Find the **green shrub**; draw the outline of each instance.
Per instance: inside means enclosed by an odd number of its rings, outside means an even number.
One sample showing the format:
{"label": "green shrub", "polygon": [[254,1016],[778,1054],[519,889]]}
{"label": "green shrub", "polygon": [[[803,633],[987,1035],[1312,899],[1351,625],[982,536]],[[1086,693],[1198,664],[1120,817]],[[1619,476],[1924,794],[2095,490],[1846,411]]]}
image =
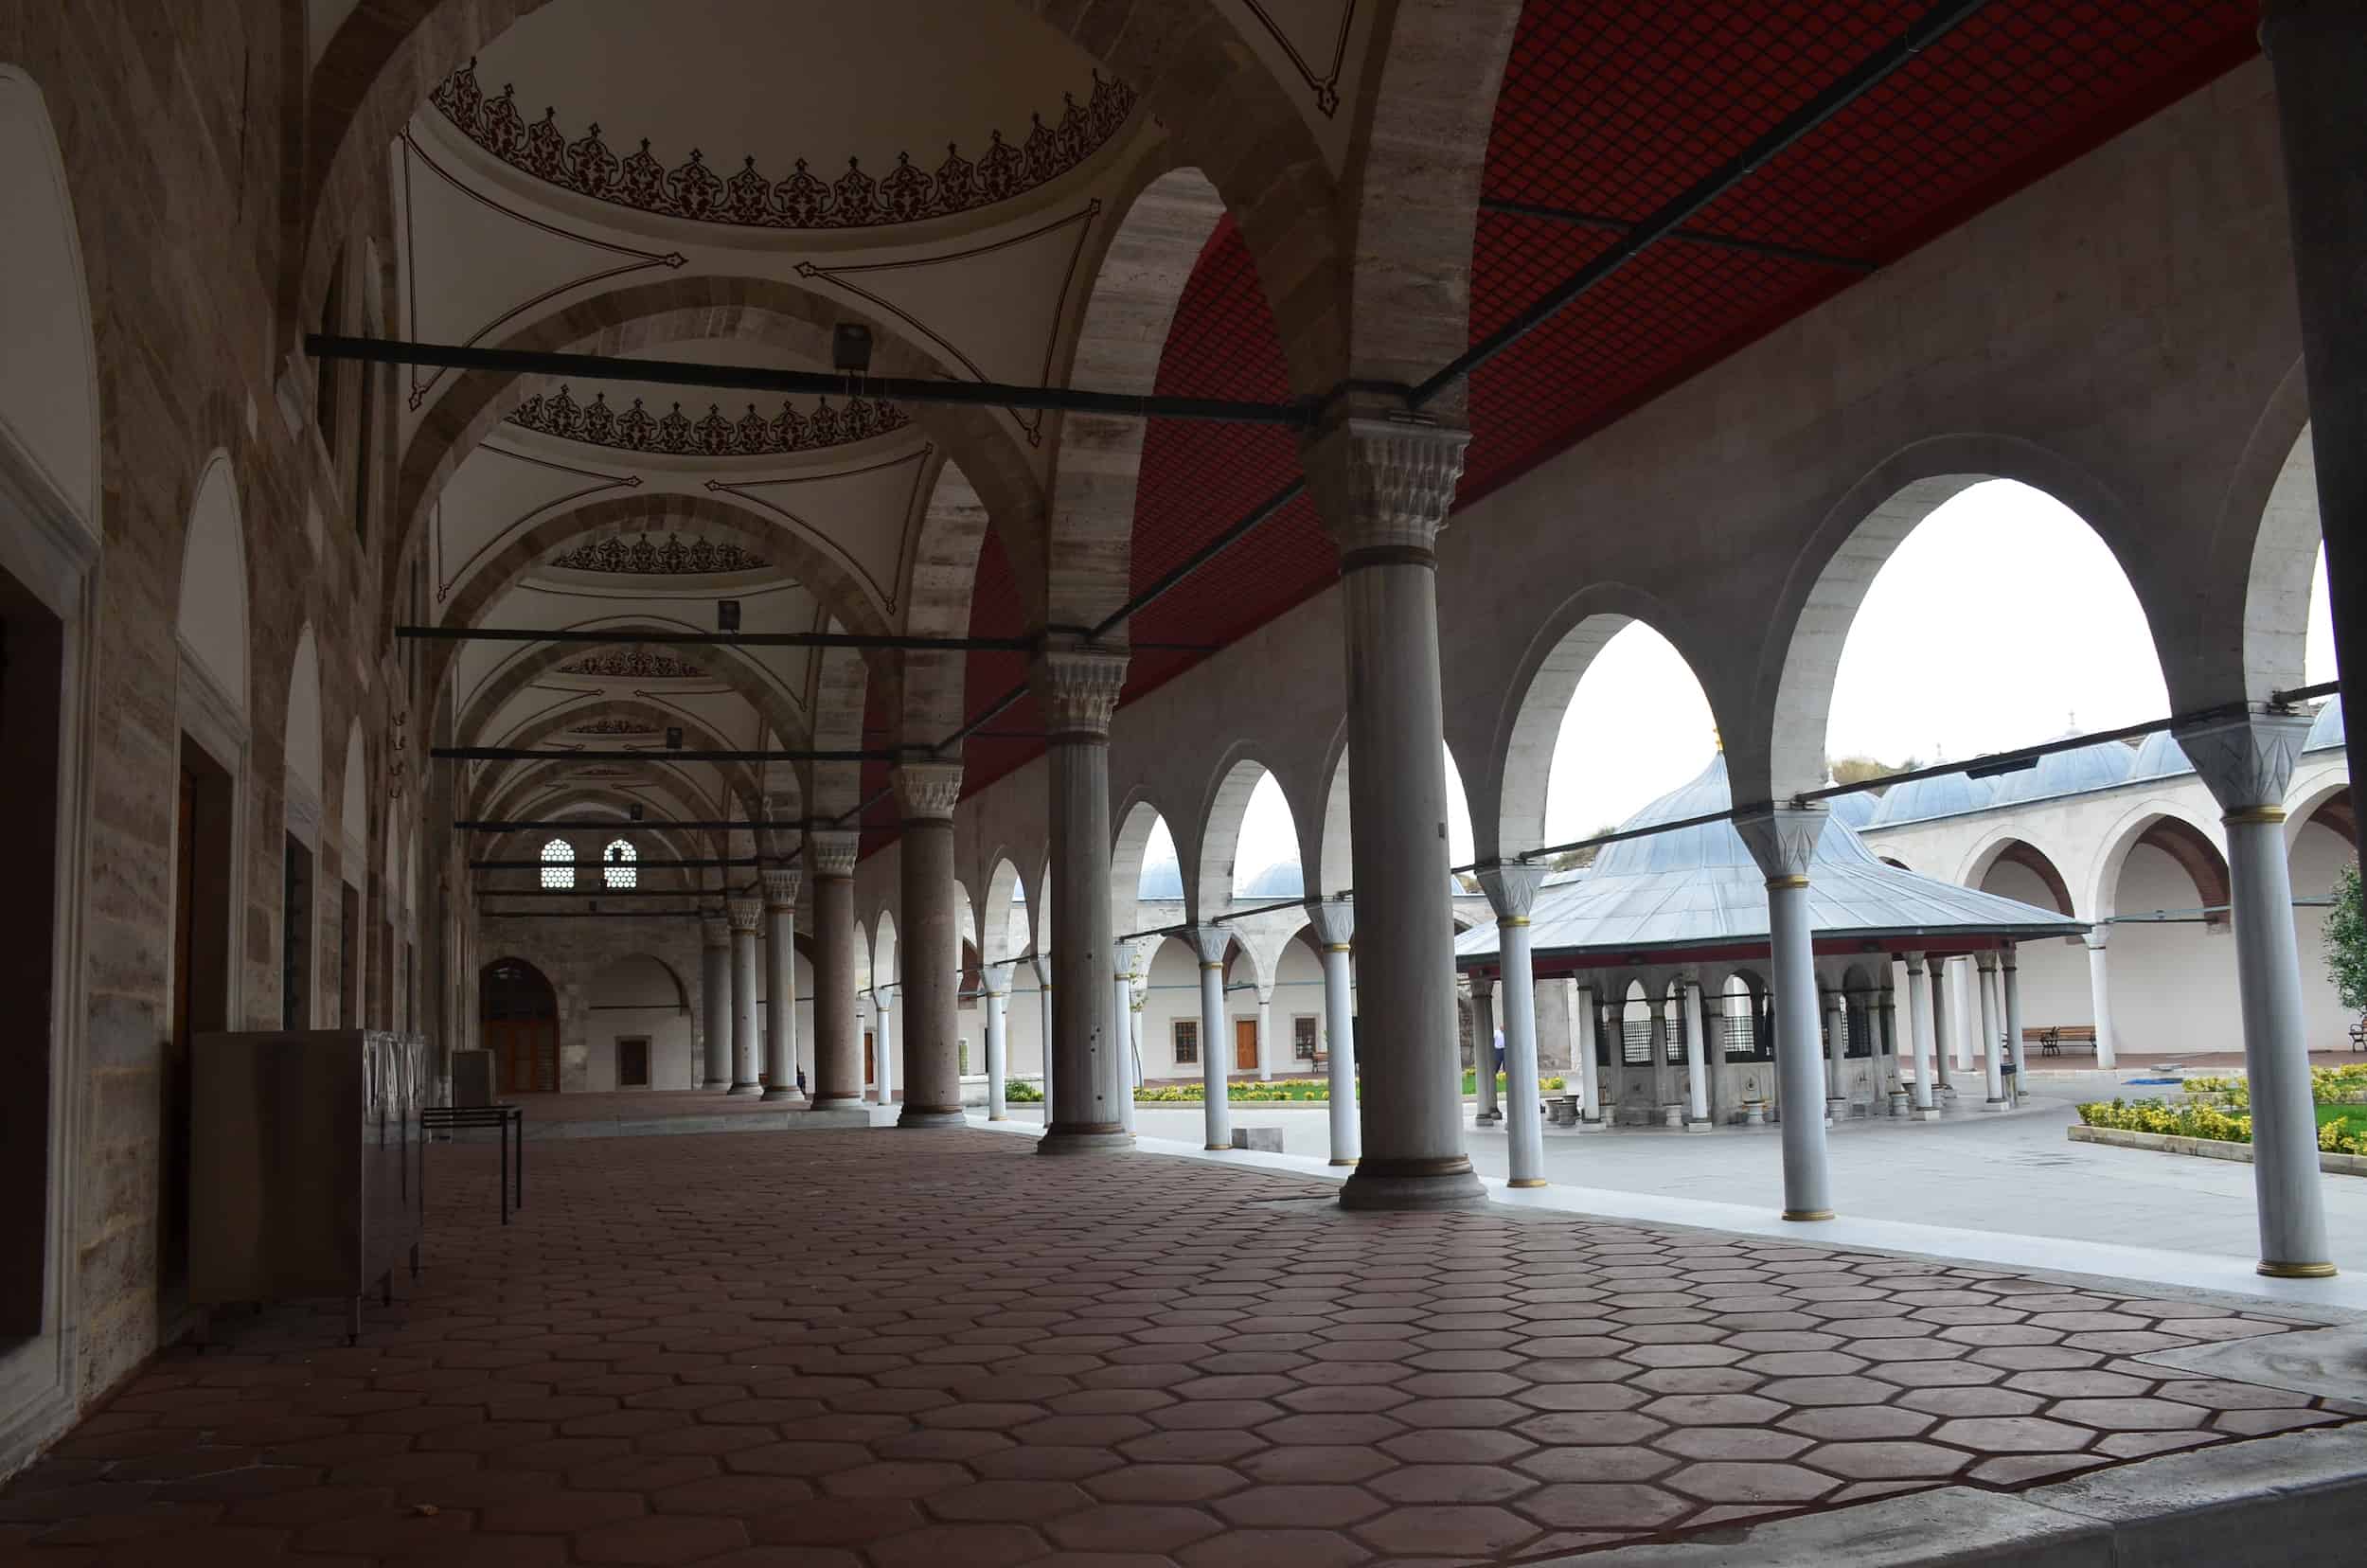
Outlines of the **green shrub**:
{"label": "green shrub", "polygon": [[1006,1103],[1041,1103],[1044,1095],[1036,1084],[1023,1080],[1008,1080],[1006,1085],[1005,1096]]}
{"label": "green shrub", "polygon": [[2158,1134],[2192,1137],[2248,1144],[2252,1140],[2250,1116],[2233,1114],[2210,1106],[2193,1104],[2168,1105],[2153,1098],[2129,1102],[2117,1099],[2110,1102],[2087,1102],[2076,1107],[2082,1122],[2089,1126]]}

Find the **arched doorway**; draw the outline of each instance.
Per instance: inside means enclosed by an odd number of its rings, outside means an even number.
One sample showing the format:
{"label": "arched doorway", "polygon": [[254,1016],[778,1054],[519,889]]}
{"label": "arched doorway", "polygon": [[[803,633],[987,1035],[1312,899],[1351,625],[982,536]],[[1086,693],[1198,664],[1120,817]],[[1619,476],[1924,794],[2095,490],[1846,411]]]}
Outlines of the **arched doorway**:
{"label": "arched doorway", "polygon": [[547,978],[532,965],[516,958],[500,958],[484,967],[480,973],[479,1014],[483,1046],[495,1052],[497,1082],[504,1093],[556,1093],[559,1087],[559,1025],[556,991]]}

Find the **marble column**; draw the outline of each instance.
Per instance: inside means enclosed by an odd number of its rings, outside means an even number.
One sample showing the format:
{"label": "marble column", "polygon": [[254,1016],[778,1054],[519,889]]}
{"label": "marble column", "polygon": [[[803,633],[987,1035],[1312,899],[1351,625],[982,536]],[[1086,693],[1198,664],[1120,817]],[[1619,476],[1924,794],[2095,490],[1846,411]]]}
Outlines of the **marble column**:
{"label": "marble column", "polygon": [[1546,1185],[1542,1158],[1542,1116],[1530,914],[1544,876],[1543,868],[1518,863],[1501,863],[1477,873],[1498,923],[1505,1054],[1505,1087],[1503,1099],[1506,1122],[1508,1185],[1517,1189]]}
{"label": "marble column", "polygon": [[855,920],[852,877],[859,835],[851,831],[831,830],[807,834],[805,849],[814,906],[814,1073],[810,1110],[839,1110],[862,1104],[863,1071],[856,986],[858,936]]}
{"label": "marble column", "polygon": [[907,1130],[962,1126],[960,1081],[959,995],[962,955],[954,865],[953,818],[963,775],[957,763],[913,762],[897,765],[891,776],[902,816],[899,864],[903,927],[899,977],[903,994],[905,1051],[903,1105],[897,1125]]}
{"label": "marble column", "polygon": [[1052,1071],[1052,1048],[1054,1022],[1050,961],[1041,953],[1029,959],[1038,984],[1039,1008],[1039,1043],[1042,1124],[1047,1129],[1052,1125],[1056,1113],[1054,1078]]}
{"label": "marble column", "polygon": [[1579,1076],[1581,1127],[1600,1128],[1603,1124],[1598,1036],[1599,1010],[1593,987],[1581,985],[1573,991],[1576,1009],[1574,1060]]}
{"label": "marble column", "polygon": [[1270,1081],[1272,1078],[1273,1041],[1271,989],[1259,993],[1256,1022],[1256,1071],[1261,1081]]}
{"label": "marble column", "polygon": [[1475,976],[1470,985],[1472,1022],[1474,1087],[1476,1099],[1475,1125],[1491,1126],[1501,1121],[1494,1070],[1494,1037],[1498,1029],[1494,983]]}
{"label": "marble column", "polygon": [[1327,1062],[1330,1164],[1341,1167],[1358,1165],[1361,1142],[1354,1019],[1356,1010],[1351,965],[1351,942],[1355,926],[1355,906],[1345,900],[1308,900],[1309,919],[1320,946],[1325,995],[1325,1033]]}
{"label": "marble column", "polygon": [[1007,1120],[1006,1097],[1007,1008],[1014,965],[1006,962],[986,966],[982,977],[985,989],[983,1005],[987,1078],[987,1113],[988,1121]]}
{"label": "marble column", "polygon": [[875,986],[872,993],[875,1028],[874,1054],[874,1074],[877,1102],[882,1109],[892,1107],[895,1102],[896,1016],[897,986]]}
{"label": "marble column", "polygon": [[1363,1156],[1340,1194],[1344,1207],[1415,1210],[1486,1202],[1464,1148],[1449,856],[1434,543],[1453,498],[1468,432],[1350,413],[1331,419],[1305,448],[1305,465],[1319,518],[1341,552],[1340,607],[1344,630],[1353,881],[1359,910],[1361,1015],[1373,1021],[1359,1049]]}
{"label": "marble column", "polygon": [[1096,1152],[1131,1147],[1128,1116],[1131,1099],[1121,1074],[1124,1048],[1112,1011],[1109,967],[1115,936],[1111,900],[1111,828],[1108,783],[1108,732],[1127,668],[1124,653],[1104,650],[1056,647],[1039,656],[1030,674],[1048,731],[1047,770],[1050,781],[1050,930],[1061,939],[1044,973],[1050,1026],[1045,1040],[1046,1131],[1037,1149],[1047,1156]]}
{"label": "marble column", "polygon": [[2111,1017],[2108,961],[2109,925],[2099,922],[2085,933],[2084,941],[2088,953],[2092,1021],[2095,1032],[2097,1067],[2109,1070],[2116,1065],[2116,1032]]}
{"label": "marble column", "polygon": [[1700,985],[1698,979],[1688,978],[1681,982],[1681,996],[1687,1057],[1688,1089],[1687,1131],[1711,1131],[1707,1050],[1703,1032]]}
{"label": "marble column", "polygon": [[1771,979],[1776,1006],[1776,1076],[1781,1112],[1785,1220],[1807,1221],[1833,1217],[1818,1047],[1818,994],[1809,916],[1807,868],[1828,813],[1822,808],[1775,808],[1738,817],[1735,824],[1767,881],[1771,928]]}
{"label": "marble column", "polygon": [[734,896],[725,903],[731,935],[732,1057],[733,1078],[728,1093],[733,1096],[756,1096],[762,1090],[757,1078],[761,1048],[756,992],[757,973],[756,943],[763,918],[762,900]]}
{"label": "marble column", "polygon": [[1883,968],[1885,981],[1875,1005],[1875,1092],[1878,1102],[1884,1100],[1891,1090],[1898,1086],[1899,1078],[1894,987],[1889,983],[1889,967],[1886,959]]}
{"label": "marble column", "polygon": [[770,867],[763,871],[767,971],[765,1034],[766,1046],[763,1099],[770,1101],[798,1097],[794,927],[800,873],[794,865]]}
{"label": "marble column", "polygon": [[1848,1039],[1848,1019],[1846,994],[1838,989],[1825,994],[1824,1053],[1825,1096],[1828,1102],[1845,1099],[1842,1075]]}
{"label": "marble column", "polygon": [[2003,1090],[2002,1039],[2002,1010],[1998,1002],[1996,953],[1984,952],[1976,956],[1980,1026],[1986,1096],[1983,1109],[1989,1112],[2001,1112],[2008,1108]]}
{"label": "marble column", "polygon": [[1199,959],[1201,1054],[1203,1095],[1204,1146],[1208,1150],[1231,1148],[1229,1102],[1229,1047],[1223,1037],[1226,1021],[1223,957],[1233,942],[1230,931],[1220,926],[1201,926],[1191,929],[1188,939]]}
{"label": "marble column", "polygon": [[1113,945],[1111,993],[1113,1020],[1112,1028],[1117,1046],[1120,1096],[1118,1105],[1124,1130],[1132,1134],[1136,1120],[1135,1092],[1143,1081],[1140,1016],[1135,987],[1137,955],[1131,943],[1121,941]]}
{"label": "marble column", "polygon": [[2283,798],[2311,722],[2305,715],[2263,711],[2179,729],[2175,736],[2221,807],[2226,832],[2238,988],[2251,1100],[2261,1274],[2278,1278],[2333,1275],[2325,1232],[2301,973],[2284,825]]}
{"label": "marble column", "polygon": [[2003,1006],[2003,1024],[2008,1058],[2014,1069],[2014,1085],[2008,1100],[2018,1102],[2029,1092],[2025,1081],[2024,1041],[2016,948],[2009,944],[2002,952],[2000,958]]}
{"label": "marble column", "polygon": [[1934,1101],[1943,1107],[1953,1095],[1950,1064],[1953,1045],[1948,984],[1949,961],[1945,956],[1931,959],[1931,998],[1932,1012]]}
{"label": "marble column", "polygon": [[703,942],[702,1002],[705,1090],[728,1091],[732,1080],[731,927],[725,911],[718,906],[702,912],[701,922]]}
{"label": "marble column", "polygon": [[1914,1070],[1913,1104],[1919,1119],[1935,1120],[1939,1114],[1935,1096],[1933,1016],[1931,980],[1923,953],[1911,953],[1906,955],[1909,978],[1910,1038]]}
{"label": "marble column", "polygon": [[[2367,277],[2367,116],[2360,114],[2360,83],[2367,80],[2367,37],[2357,0],[2264,0],[2260,38],[2275,82],[2286,189],[2337,669],[2367,671],[2367,312],[2360,307],[2361,279]],[[2367,722],[2350,727],[2346,752],[2352,779],[2367,778]]]}

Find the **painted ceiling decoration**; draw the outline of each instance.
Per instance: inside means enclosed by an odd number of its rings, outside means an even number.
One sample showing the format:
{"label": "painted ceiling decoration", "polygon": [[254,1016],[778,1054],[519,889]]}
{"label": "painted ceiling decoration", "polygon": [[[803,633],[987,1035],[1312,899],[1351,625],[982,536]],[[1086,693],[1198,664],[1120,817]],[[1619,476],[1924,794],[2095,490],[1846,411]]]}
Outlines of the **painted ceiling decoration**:
{"label": "painted ceiling decoration", "polygon": [[1272,5],[1265,0],[1243,0],[1250,13],[1284,52],[1305,85],[1312,91],[1317,110],[1326,117],[1335,117],[1342,102],[1340,84],[1344,71],[1350,37],[1356,16],[1358,0],[1338,0],[1336,27],[1328,40],[1311,43],[1303,49],[1289,20],[1275,14],[1276,10],[1290,9]]}
{"label": "painted ceiling decoration", "polygon": [[624,717],[609,717],[590,721],[571,727],[568,734],[591,736],[646,736],[660,734],[660,727],[645,722]]}
{"label": "painted ceiling decoration", "polygon": [[611,535],[551,557],[548,566],[578,571],[641,576],[693,575],[744,572],[770,568],[773,562],[730,542],[695,538],[685,543],[678,533],[670,533],[663,543],[656,543],[646,531],[633,541]]}
{"label": "painted ceiling decoration", "polygon": [[557,674],[632,679],[698,679],[706,676],[703,668],[669,654],[644,649],[600,650],[555,668]]}
{"label": "painted ceiling decoration", "polygon": [[1058,124],[1046,127],[1039,112],[1025,139],[1015,147],[992,130],[988,149],[975,163],[963,157],[953,142],[934,173],[916,167],[903,151],[885,179],[874,180],[850,154],[845,172],[827,184],[797,157],[793,173],[775,184],[757,169],[753,153],[728,180],[707,166],[696,147],[683,163],[668,170],[642,138],[639,151],[621,159],[605,144],[598,123],[571,142],[550,108],[530,126],[519,113],[510,85],[489,98],[476,81],[473,59],[436,86],[429,100],[466,137],[494,157],[536,178],[595,199],[653,214],[694,221],[781,229],[847,229],[914,222],[974,210],[1031,191],[1080,166],[1120,131],[1134,109],[1135,96],[1123,82],[1094,76],[1089,100],[1081,106],[1067,93]]}
{"label": "painted ceiling decoration", "polygon": [[768,420],[750,403],[747,414],[736,422],[721,415],[718,404],[694,422],[676,402],[666,416],[651,416],[639,397],[621,414],[607,405],[604,392],[596,392],[589,404],[578,403],[564,384],[556,393],[532,395],[507,418],[511,424],[541,434],[617,450],[672,454],[717,456],[774,456],[814,451],[860,441],[909,426],[911,419],[899,404],[854,396],[836,407],[825,397],[805,416],[785,401],[779,415]]}

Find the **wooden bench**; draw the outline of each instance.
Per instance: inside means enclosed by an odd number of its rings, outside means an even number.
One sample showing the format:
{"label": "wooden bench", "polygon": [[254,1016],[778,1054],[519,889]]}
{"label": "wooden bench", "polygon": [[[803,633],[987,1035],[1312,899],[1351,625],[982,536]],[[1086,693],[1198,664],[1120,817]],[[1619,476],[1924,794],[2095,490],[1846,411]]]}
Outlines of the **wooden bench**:
{"label": "wooden bench", "polygon": [[2051,1025],[2039,1027],[2025,1027],[2022,1031],[2023,1044],[2038,1043],[2043,1056],[2058,1056],[2063,1043],[2084,1043],[2092,1050],[2096,1042],[2096,1031],[2093,1025]]}

